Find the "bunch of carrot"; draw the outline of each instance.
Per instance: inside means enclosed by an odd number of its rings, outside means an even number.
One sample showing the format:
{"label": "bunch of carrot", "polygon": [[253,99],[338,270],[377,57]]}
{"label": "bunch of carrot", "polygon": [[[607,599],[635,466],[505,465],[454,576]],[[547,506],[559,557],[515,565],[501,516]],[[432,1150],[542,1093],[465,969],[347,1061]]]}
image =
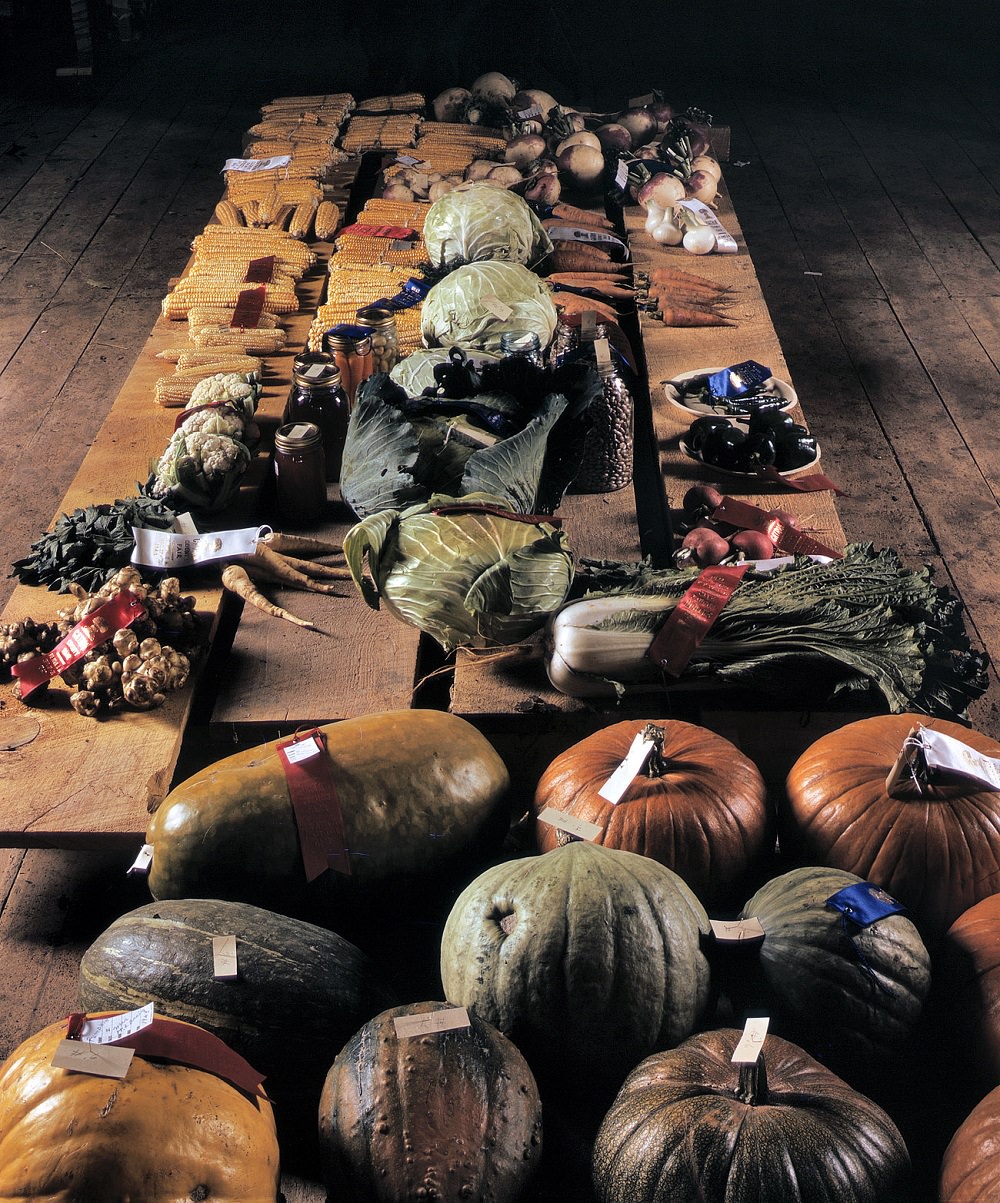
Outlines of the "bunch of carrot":
{"label": "bunch of carrot", "polygon": [[737,323],[719,310],[728,302],[728,288],[696,274],[672,267],[662,266],[648,271],[648,293],[657,302],[657,312],[664,325],[674,327],[699,327],[732,326]]}

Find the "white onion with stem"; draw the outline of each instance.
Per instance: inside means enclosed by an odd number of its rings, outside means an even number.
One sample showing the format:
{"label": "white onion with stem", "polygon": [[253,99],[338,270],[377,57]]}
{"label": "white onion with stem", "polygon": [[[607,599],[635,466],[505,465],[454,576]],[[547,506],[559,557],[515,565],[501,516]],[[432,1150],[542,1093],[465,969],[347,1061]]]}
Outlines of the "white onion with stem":
{"label": "white onion with stem", "polygon": [[702,225],[687,230],[683,233],[682,242],[683,248],[693,254],[707,254],[714,250],[716,245],[716,237],[713,231],[707,226]]}
{"label": "white onion with stem", "polygon": [[680,245],[686,236],[679,226],[674,222],[670,213],[666,212],[661,220],[650,232],[652,239],[659,244],[673,246]]}
{"label": "white onion with stem", "polygon": [[648,234],[652,235],[655,228],[663,219],[667,210],[651,201],[646,207],[647,216],[644,228]]}

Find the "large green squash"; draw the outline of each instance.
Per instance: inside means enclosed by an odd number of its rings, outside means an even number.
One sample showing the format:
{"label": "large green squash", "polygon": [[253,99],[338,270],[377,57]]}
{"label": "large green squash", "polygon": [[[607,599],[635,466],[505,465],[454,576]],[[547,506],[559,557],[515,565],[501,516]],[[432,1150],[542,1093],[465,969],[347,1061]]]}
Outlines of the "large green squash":
{"label": "large green squash", "polygon": [[441,970],[446,997],[455,1005],[464,1005],[514,1039],[536,1071],[565,1080],[575,1075],[586,1076],[598,1089],[616,1088],[630,1068],[650,1051],[677,1043],[691,1033],[706,1004],[710,973],[700,942],[709,925],[705,909],[679,876],[650,858],[577,841],[544,854],[501,864],[485,871],[462,892],[447,919],[442,939]]}
{"label": "large green squash", "polygon": [[887,1060],[914,1032],[930,989],[931,959],[915,925],[903,914],[895,913],[865,927],[846,921],[839,911],[826,905],[827,898],[862,879],[841,869],[802,866],[767,882],[745,905],[740,918],[757,917],[766,934],[758,954],[764,988],[762,1002],[772,1017],[774,1031],[791,1038],[838,1072],[847,1073],[848,1066],[864,1067]]}
{"label": "large green squash", "polygon": [[433,1199],[443,1203],[515,1203],[525,1197],[541,1155],[541,1104],[533,1075],[518,1049],[490,1024],[470,1014],[471,1026],[413,1036],[397,1035],[394,1020],[425,1016],[447,1009],[442,1002],[423,1002],[387,1010],[364,1025],[345,1046],[328,1071],[319,1107],[320,1150],[330,1199],[356,1203],[399,1203],[403,1200]]}
{"label": "large green squash", "polygon": [[[359,1025],[394,1001],[369,958],[351,943],[331,931],[243,903],[192,898],[151,903],[122,916],[94,941],[81,960],[79,996],[85,1010],[131,1009],[152,1001],[158,1014],[198,1024],[218,1036],[269,1077],[269,1088],[318,1095],[328,1064]],[[213,937],[235,935],[238,975],[233,981],[213,977]]]}
{"label": "large green squash", "polygon": [[[510,783],[506,767],[487,739],[463,719],[435,710],[402,710],[358,717],[323,727],[349,850],[351,877],[329,869],[321,882],[335,890],[404,881],[434,882],[442,872],[460,866],[476,846],[502,836],[505,826],[505,796]],[[288,787],[274,742],[227,757],[172,789],[150,819],[145,840],[154,849],[148,884],[155,898],[222,897],[285,910],[305,886],[298,831]]]}
{"label": "large green squash", "polygon": [[902,1136],[887,1113],[790,1042],[768,1035],[757,1066],[734,1066],[730,1061],[741,1033],[731,1028],[699,1033],[676,1048],[650,1056],[629,1075],[596,1135],[593,1156],[593,1176],[598,1203],[913,1203],[909,1155]]}

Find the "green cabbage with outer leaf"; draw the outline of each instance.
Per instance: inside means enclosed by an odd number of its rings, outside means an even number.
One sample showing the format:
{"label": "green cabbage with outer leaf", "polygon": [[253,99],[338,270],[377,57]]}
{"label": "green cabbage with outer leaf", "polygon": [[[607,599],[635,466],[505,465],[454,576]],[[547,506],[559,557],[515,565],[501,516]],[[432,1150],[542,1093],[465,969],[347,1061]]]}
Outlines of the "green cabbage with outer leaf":
{"label": "green cabbage with outer leaf", "polygon": [[[435,389],[434,367],[449,363],[450,348],[440,347],[415,351],[400,360],[389,373],[392,380],[402,387],[410,397],[420,396],[426,389]],[[479,351],[472,357],[476,362],[498,359],[498,355]]]}
{"label": "green cabbage with outer leaf", "polygon": [[432,203],[426,215],[422,235],[430,262],[435,268],[451,270],[463,264],[479,261],[500,260],[529,265],[535,264],[552,250],[552,242],[533,210],[523,198],[507,189],[480,182],[471,182],[459,186]]}
{"label": "green cabbage with outer leaf", "polygon": [[[482,349],[493,352],[499,351],[503,333],[535,331],[543,348],[550,343],[557,324],[557,312],[547,285],[534,273],[520,264],[503,261],[469,263],[452,271],[430,289],[422,305],[422,334],[425,344]],[[508,317],[497,316],[497,303],[511,311]]]}
{"label": "green cabbage with outer leaf", "polygon": [[549,614],[560,606],[568,594],[574,575],[573,559],[562,531],[550,524],[520,517],[507,510],[499,499],[484,493],[459,499],[435,495],[429,502],[406,509],[379,511],[352,527],[343,541],[344,555],[353,578],[371,608],[383,606],[402,621],[431,635],[448,652],[459,646],[483,647],[518,642],[543,626]]}

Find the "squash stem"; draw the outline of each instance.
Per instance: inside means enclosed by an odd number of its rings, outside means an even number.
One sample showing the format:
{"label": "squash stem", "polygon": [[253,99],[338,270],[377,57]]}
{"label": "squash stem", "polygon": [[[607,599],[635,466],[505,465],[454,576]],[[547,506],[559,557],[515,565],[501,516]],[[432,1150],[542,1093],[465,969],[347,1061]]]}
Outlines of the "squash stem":
{"label": "squash stem", "polygon": [[644,739],[652,743],[653,747],[646,762],[645,772],[648,777],[657,778],[666,774],[670,768],[670,760],[663,755],[663,742],[665,735],[664,729],[652,723],[647,723],[642,733]]}
{"label": "squash stem", "polygon": [[740,1068],[737,1095],[740,1100],[750,1106],[762,1106],[768,1104],[768,1090],[766,1068],[763,1056],[759,1056],[756,1062],[752,1064],[742,1064]]}

